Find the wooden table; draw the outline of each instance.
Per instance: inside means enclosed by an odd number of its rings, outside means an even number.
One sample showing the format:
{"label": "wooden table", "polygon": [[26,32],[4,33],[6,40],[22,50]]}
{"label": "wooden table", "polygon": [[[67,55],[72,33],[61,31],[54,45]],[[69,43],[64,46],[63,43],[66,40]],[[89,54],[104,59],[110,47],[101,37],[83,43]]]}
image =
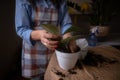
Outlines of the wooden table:
{"label": "wooden table", "polygon": [[64,70],[60,68],[56,59],[56,55],[54,53],[52,56],[47,69],[45,75],[44,79],[47,80],[120,80],[120,50],[117,49],[113,47],[109,46],[96,46],[98,47],[91,48],[89,49],[88,54],[84,60],[82,61],[81,62],[81,66],[80,64],[76,64],[76,67],[74,69],[67,71]]}

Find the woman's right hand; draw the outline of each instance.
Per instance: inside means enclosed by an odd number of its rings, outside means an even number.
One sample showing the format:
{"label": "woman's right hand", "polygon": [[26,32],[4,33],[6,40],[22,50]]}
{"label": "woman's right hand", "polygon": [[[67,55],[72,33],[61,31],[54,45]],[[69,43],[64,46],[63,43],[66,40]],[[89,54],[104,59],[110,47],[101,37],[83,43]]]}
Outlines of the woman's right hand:
{"label": "woman's right hand", "polygon": [[[31,39],[41,41],[41,43],[42,43],[48,48],[54,50],[57,48],[60,38],[61,37],[50,33],[45,30],[35,30],[33,31],[32,31],[31,35]],[[54,39],[54,40],[53,41],[53,39]],[[56,39],[58,40],[55,40]]]}

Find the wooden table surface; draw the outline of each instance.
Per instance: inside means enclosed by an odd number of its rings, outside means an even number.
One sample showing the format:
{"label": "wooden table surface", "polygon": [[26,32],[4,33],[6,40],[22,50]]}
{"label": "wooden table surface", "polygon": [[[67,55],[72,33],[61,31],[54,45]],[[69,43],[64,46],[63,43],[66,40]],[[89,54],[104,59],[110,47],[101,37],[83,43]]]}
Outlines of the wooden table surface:
{"label": "wooden table surface", "polygon": [[55,52],[52,56],[48,65],[48,67],[46,71],[44,79],[47,80],[120,80],[120,50],[117,49],[113,47],[109,46],[96,46],[98,47],[90,48],[86,57],[84,60],[77,64],[76,65],[74,69],[67,71],[64,70],[60,68],[56,59],[56,57]]}

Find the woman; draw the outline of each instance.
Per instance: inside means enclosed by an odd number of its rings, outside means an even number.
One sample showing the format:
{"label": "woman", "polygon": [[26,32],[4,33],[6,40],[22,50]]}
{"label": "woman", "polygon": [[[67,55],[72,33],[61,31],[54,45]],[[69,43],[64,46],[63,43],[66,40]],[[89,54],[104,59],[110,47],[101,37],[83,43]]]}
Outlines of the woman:
{"label": "woman", "polygon": [[[39,80],[43,79],[41,77],[43,76],[47,66],[49,59],[49,55],[53,52],[50,52],[50,50],[54,50],[59,42],[57,41],[51,41],[46,38],[58,38],[59,36],[54,35],[50,33],[43,29],[41,25],[44,24],[49,24],[47,23],[53,24],[57,26],[60,26],[61,32],[62,33],[66,30],[72,25],[71,20],[68,14],[67,9],[66,1],[64,0],[16,0],[16,6],[15,17],[15,21],[16,31],[19,36],[23,39],[22,48],[22,76],[26,78],[28,78],[32,80]],[[68,34],[63,35],[63,37],[68,37],[70,36],[69,32]]]}

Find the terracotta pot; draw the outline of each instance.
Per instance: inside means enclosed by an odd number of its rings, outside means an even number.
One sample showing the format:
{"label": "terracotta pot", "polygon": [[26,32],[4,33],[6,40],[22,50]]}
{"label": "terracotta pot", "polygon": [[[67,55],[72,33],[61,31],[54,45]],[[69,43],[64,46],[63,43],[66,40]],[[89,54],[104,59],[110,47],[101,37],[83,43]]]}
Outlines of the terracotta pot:
{"label": "terracotta pot", "polygon": [[98,28],[98,32],[97,36],[100,37],[106,37],[109,33],[110,27],[108,26],[99,26]]}
{"label": "terracotta pot", "polygon": [[110,29],[110,27],[108,26],[90,26],[90,30],[91,29],[95,28],[99,30],[94,34],[97,36],[98,41],[104,41],[108,38],[105,38],[109,35]]}
{"label": "terracotta pot", "polygon": [[98,28],[98,32],[95,33],[97,37],[104,37],[108,35],[109,33],[110,27],[108,26],[90,26],[90,29],[97,28]]}

